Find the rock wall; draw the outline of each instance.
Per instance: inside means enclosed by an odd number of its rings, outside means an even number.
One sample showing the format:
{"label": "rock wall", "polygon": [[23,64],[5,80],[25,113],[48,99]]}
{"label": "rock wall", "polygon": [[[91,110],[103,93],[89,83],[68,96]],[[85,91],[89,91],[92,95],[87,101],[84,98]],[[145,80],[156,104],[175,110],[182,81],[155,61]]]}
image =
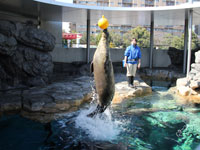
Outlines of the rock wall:
{"label": "rock wall", "polygon": [[[168,52],[168,54],[171,60],[171,66],[169,67],[181,67],[183,66],[184,50],[180,50],[172,47],[169,47]],[[195,57],[195,52],[196,52],[200,49],[198,48],[191,51],[191,63],[194,63]]]}
{"label": "rock wall", "polygon": [[40,85],[44,85],[48,82],[51,75],[53,71],[53,65],[52,58],[49,52],[53,50],[55,45],[55,37],[49,33],[41,29],[37,29],[35,26],[30,23],[24,24],[19,22],[15,22],[3,20],[0,20],[0,89],[6,89],[10,87],[17,87],[21,85],[34,86]]}
{"label": "rock wall", "polygon": [[[92,76],[79,76],[80,77],[70,76],[66,77],[60,81],[54,82],[45,86],[39,87],[35,87],[24,89],[16,89],[4,91],[0,91],[0,115],[13,114],[19,113],[21,115],[27,118],[46,123],[51,121],[57,118],[61,117],[67,113],[76,111],[81,108],[83,108],[84,104],[90,102],[95,99],[97,95],[94,92],[94,82]],[[137,88],[132,88],[128,87],[125,74],[120,73],[115,75],[115,93],[114,97],[112,101],[112,106],[121,106],[123,102],[127,100],[131,100],[136,97],[147,95],[152,93],[152,88],[143,81],[138,77],[135,78],[134,84]]]}
{"label": "rock wall", "polygon": [[189,74],[188,78],[181,78],[177,80],[177,89],[179,94],[183,96],[185,96],[190,99],[190,101],[194,102],[195,103],[200,103],[200,51],[199,51],[195,53],[195,61],[192,65],[191,63],[191,70]]}

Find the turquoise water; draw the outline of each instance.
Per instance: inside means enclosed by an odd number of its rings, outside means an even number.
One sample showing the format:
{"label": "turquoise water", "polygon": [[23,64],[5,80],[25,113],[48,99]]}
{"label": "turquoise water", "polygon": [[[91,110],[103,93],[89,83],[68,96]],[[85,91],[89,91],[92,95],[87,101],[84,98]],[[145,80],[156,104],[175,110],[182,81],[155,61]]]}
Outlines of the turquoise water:
{"label": "turquoise water", "polygon": [[49,138],[48,143],[43,149],[45,150],[56,149],[75,149],[80,150],[92,149],[105,150],[109,149],[124,150],[128,149],[129,150],[195,150],[200,143],[200,109],[190,105],[182,105],[177,103],[177,97],[176,97],[168,91],[169,83],[165,82],[153,82],[152,87],[154,92],[151,96],[140,97],[125,101],[116,107],[110,109],[102,116],[98,116],[92,120],[86,117],[87,112],[88,114],[87,108],[66,116],[62,119],[52,122],[52,130],[54,134]]}
{"label": "turquoise water", "polygon": [[119,105],[115,107],[107,109],[105,113],[96,117],[91,119],[86,116],[91,107],[87,105],[79,111],[69,114],[67,114],[61,119],[51,122],[51,128],[47,130],[45,129],[45,125],[33,122],[29,120],[16,116],[12,117],[9,119],[5,117],[0,120],[0,139],[4,139],[0,141],[0,149],[5,150],[25,149],[44,150],[194,150],[199,148],[197,148],[200,143],[200,108],[189,105],[182,105],[177,102],[178,97],[177,97],[169,92],[167,87],[169,87],[168,83],[164,82],[155,82],[152,84],[154,93],[149,96],[140,97],[125,101]]}
{"label": "turquoise water", "polygon": [[[200,116],[199,109],[191,106],[187,106],[177,105],[176,101],[174,96],[168,93],[164,88],[159,88],[157,87],[153,89],[157,92],[150,96],[136,99],[133,103],[127,102],[124,107],[126,108],[123,111],[129,112],[126,114],[134,119],[124,126],[130,132],[123,132],[121,136],[123,141],[125,136],[127,139],[126,143],[129,145],[128,149],[141,149],[147,150],[151,149],[158,150],[195,150],[200,143]],[[131,119],[129,117],[123,122],[127,122]],[[192,113],[195,111],[197,113]],[[145,102],[142,101],[145,99]],[[146,110],[142,109],[146,108]],[[138,111],[135,110],[138,109]],[[141,113],[138,112],[141,111]]]}

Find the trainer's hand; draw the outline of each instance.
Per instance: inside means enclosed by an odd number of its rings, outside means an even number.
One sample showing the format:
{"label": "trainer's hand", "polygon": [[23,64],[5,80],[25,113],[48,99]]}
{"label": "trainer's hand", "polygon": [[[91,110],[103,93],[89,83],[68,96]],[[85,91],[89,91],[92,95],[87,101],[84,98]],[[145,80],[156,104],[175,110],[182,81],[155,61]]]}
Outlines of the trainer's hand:
{"label": "trainer's hand", "polygon": [[127,63],[125,61],[124,67],[127,67]]}
{"label": "trainer's hand", "polygon": [[141,65],[139,62],[137,67],[139,68],[137,69],[140,69]]}

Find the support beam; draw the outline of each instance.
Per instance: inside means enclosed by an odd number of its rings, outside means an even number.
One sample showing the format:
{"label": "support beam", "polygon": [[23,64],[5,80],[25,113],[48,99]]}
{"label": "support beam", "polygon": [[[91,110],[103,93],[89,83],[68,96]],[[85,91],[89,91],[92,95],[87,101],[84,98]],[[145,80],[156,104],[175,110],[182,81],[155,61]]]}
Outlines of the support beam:
{"label": "support beam", "polygon": [[152,69],[153,67],[153,54],[154,40],[154,12],[151,12],[151,17],[150,32],[150,53],[149,64],[149,68]]}
{"label": "support beam", "polygon": [[191,53],[192,39],[192,29],[193,15],[193,10],[189,10],[189,17],[188,15],[189,19],[188,17],[189,24],[188,27],[189,25],[188,39],[188,52],[187,67],[187,77],[188,77],[190,69],[191,61]]}
{"label": "support beam", "polygon": [[41,14],[40,3],[38,1],[37,6],[37,10],[38,14],[37,21],[37,28],[40,29],[41,25],[41,17],[40,19]]}
{"label": "support beam", "polygon": [[90,53],[89,54],[90,50],[90,10],[87,10],[87,42],[86,55],[86,62],[89,63]]}
{"label": "support beam", "polygon": [[186,74],[186,70],[187,60],[187,55],[188,41],[188,10],[185,10],[185,19],[184,34],[184,52],[183,67],[183,73]]}

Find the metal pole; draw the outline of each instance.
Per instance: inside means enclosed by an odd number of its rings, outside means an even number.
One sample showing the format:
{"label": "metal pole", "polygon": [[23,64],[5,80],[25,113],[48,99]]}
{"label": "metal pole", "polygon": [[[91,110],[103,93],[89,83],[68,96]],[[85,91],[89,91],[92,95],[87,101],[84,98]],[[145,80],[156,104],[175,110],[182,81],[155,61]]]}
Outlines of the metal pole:
{"label": "metal pole", "polygon": [[151,18],[150,33],[150,51],[149,66],[151,70],[153,67],[153,54],[154,40],[154,12],[151,12]]}
{"label": "metal pole", "polygon": [[86,56],[86,61],[88,64],[90,60],[88,59],[90,59],[89,55],[90,57],[89,51],[90,53],[90,10],[87,10],[87,43]]}
{"label": "metal pole", "polygon": [[189,25],[188,40],[188,52],[187,67],[187,77],[188,77],[190,69],[191,57],[191,48],[192,44],[191,46],[192,42],[191,44],[192,40],[192,26],[193,14],[193,10],[189,10]]}
{"label": "metal pole", "polygon": [[193,3],[193,0],[189,0],[189,3]]}
{"label": "metal pole", "polygon": [[37,28],[40,29],[41,25],[41,20],[40,16],[41,14],[40,7],[40,3],[38,1],[37,5],[37,9],[38,13],[37,22],[38,20]]}
{"label": "metal pole", "polygon": [[183,73],[186,74],[186,70],[187,58],[187,54],[188,40],[188,10],[186,10],[185,13],[185,19],[184,34],[184,53],[183,68]]}

